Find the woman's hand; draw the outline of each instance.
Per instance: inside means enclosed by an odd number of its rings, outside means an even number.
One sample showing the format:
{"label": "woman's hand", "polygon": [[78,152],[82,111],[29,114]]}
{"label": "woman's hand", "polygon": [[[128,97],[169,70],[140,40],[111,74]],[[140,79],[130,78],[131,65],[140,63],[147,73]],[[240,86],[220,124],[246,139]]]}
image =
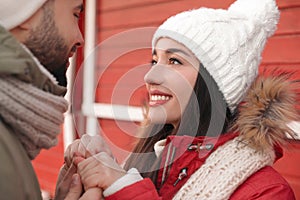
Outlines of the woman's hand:
{"label": "woman's hand", "polygon": [[90,157],[86,159],[80,158],[74,160],[75,163],[79,163],[77,165],[77,172],[80,174],[81,180],[83,184],[86,191],[91,188],[97,187],[102,189],[104,190],[106,189],[118,179],[125,175],[126,171],[119,166],[114,160],[111,156],[104,152],[102,152]]}
{"label": "woman's hand", "polygon": [[79,155],[84,158],[87,158],[100,152],[105,152],[112,157],[114,157],[113,156],[109,147],[104,140],[100,135],[92,136],[86,134],[81,137],[82,138],[76,140],[71,144],[68,147],[65,152],[64,156],[65,162],[67,166],[70,166],[74,157]]}

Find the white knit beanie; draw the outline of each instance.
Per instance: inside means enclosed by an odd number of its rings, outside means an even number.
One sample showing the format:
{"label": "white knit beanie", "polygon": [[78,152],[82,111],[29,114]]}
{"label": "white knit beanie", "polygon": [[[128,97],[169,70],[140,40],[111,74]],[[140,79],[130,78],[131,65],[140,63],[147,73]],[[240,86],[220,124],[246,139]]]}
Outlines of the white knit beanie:
{"label": "white knit beanie", "polygon": [[258,73],[258,69],[261,59],[261,55],[268,37],[272,36],[276,29],[279,18],[279,12],[275,0],[238,0],[226,10],[218,9],[200,8],[196,10],[185,11],[169,18],[158,28],[154,35],[152,42],[153,49],[158,39],[162,37],[167,37],[173,39],[182,44],[192,51],[213,78],[217,84],[224,97],[227,104],[231,111],[234,112],[237,106],[241,101]]}
{"label": "white knit beanie", "polygon": [[1,25],[7,30],[9,30],[16,27],[21,24],[32,16],[47,0],[0,0],[0,25]]}

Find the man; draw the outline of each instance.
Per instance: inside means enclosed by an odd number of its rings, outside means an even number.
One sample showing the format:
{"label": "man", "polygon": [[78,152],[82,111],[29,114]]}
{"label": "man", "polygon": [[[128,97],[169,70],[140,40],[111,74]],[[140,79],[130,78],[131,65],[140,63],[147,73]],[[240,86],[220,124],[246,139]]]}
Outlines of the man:
{"label": "man", "polygon": [[65,72],[69,64],[67,59],[75,53],[77,48],[83,44],[83,39],[78,24],[78,20],[83,8],[83,0],[0,0],[0,119],[0,199],[42,199],[38,182],[30,161],[37,156],[41,149],[48,149],[57,144],[57,135],[60,131],[60,126],[63,122],[63,114],[67,109],[68,105],[63,96],[66,91],[66,79]]}

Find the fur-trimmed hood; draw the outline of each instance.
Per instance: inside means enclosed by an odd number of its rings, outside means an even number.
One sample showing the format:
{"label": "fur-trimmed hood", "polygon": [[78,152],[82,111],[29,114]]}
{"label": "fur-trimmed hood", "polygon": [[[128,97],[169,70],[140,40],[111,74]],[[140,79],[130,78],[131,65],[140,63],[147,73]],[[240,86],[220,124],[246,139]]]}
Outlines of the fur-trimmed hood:
{"label": "fur-trimmed hood", "polygon": [[297,133],[289,125],[291,122],[300,121],[299,114],[299,110],[296,109],[297,105],[297,98],[299,98],[297,91],[299,87],[299,81],[292,81],[288,75],[282,75],[275,77],[258,77],[249,90],[244,102],[242,102],[239,108],[239,113],[237,119],[233,128],[238,131],[239,131],[240,135],[249,145],[258,150],[263,150],[271,148],[278,145],[285,145],[289,138],[298,138]]}

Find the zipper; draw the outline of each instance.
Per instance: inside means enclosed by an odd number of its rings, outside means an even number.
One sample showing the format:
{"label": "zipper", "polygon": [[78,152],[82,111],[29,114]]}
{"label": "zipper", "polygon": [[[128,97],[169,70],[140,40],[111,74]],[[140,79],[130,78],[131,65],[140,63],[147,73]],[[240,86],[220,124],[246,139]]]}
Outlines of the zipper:
{"label": "zipper", "polygon": [[165,181],[167,175],[167,171],[168,165],[169,157],[171,146],[170,144],[167,151],[166,160],[164,164],[163,172],[162,177],[162,182],[161,184],[162,186]]}
{"label": "zipper", "polygon": [[173,163],[175,154],[176,148],[171,145],[171,144],[170,142],[168,149],[165,163],[164,164],[163,172],[162,176],[162,180],[161,185],[163,185],[169,174],[172,164]]}
{"label": "zipper", "polygon": [[178,183],[180,181],[184,178],[188,176],[187,172],[188,168],[185,168],[181,169],[181,170],[179,174],[177,179],[173,185],[174,186],[176,186]]}

